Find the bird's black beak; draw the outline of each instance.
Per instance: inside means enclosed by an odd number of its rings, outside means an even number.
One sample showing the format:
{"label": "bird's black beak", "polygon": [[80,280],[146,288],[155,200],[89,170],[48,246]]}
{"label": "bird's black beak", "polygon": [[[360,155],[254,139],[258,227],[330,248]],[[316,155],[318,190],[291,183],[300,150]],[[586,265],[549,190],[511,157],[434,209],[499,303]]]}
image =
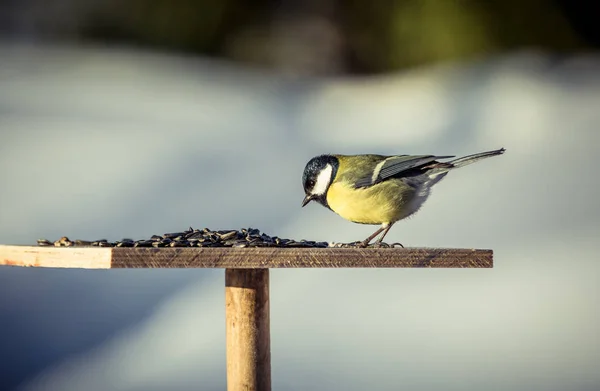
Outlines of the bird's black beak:
{"label": "bird's black beak", "polygon": [[309,202],[313,200],[316,197],[312,194],[307,194],[309,195],[306,195],[302,202],[302,207],[306,206]]}

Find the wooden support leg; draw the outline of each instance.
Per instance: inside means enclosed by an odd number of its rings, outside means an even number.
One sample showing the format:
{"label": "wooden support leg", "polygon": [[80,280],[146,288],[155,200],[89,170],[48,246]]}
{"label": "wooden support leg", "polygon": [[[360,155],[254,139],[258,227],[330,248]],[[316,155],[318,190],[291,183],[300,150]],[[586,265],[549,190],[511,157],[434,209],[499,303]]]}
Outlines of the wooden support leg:
{"label": "wooden support leg", "polygon": [[226,286],[225,291],[226,301],[227,391],[271,391],[270,325],[269,304],[269,269],[226,269],[225,274]]}

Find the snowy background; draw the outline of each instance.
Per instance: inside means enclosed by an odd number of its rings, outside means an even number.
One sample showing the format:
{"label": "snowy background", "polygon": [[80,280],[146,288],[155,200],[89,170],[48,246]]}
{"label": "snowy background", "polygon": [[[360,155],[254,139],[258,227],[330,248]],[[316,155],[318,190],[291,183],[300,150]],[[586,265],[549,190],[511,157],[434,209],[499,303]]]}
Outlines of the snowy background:
{"label": "snowy background", "polygon": [[[101,239],[142,238],[189,227],[219,229],[259,228],[268,234],[299,239],[334,241],[363,240],[374,227],[352,224],[316,204],[302,209],[301,173],[307,160],[320,153],[440,154],[463,155],[505,147],[507,154],[455,171],[437,186],[419,214],[396,225],[385,239],[408,246],[490,248],[496,253],[493,270],[271,270],[272,369],[274,390],[567,390],[600,390],[600,287],[600,218],[597,150],[600,143],[600,57],[588,56],[560,58],[530,51],[376,77],[302,78],[244,68],[199,58],[106,48],[1,44],[0,49],[0,244],[34,244],[37,238]],[[222,270],[60,270],[1,267],[0,276],[0,374],[5,390],[49,391],[225,390],[224,277]]]}

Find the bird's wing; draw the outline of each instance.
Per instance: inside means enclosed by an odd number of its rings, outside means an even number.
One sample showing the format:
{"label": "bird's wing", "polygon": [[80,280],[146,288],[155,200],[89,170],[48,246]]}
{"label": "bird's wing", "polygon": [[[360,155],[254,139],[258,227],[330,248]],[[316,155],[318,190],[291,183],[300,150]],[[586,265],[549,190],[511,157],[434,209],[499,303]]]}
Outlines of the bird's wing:
{"label": "bird's wing", "polygon": [[397,156],[390,156],[381,161],[375,168],[370,176],[361,178],[355,182],[355,187],[358,188],[371,186],[391,178],[398,178],[403,176],[403,174],[408,174],[408,171],[413,169],[418,168],[433,162],[437,159],[441,159],[455,157],[453,156],[444,156],[422,155],[415,156],[409,155],[399,155]]}

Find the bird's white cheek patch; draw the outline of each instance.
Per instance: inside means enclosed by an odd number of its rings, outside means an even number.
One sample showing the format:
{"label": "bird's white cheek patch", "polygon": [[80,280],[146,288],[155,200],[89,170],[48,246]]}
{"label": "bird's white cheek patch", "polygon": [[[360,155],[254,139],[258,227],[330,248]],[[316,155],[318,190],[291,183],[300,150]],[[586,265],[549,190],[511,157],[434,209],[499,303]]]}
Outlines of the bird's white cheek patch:
{"label": "bird's white cheek patch", "polygon": [[322,195],[325,194],[330,184],[333,167],[328,163],[323,170],[318,174],[315,185],[312,192],[314,194]]}

